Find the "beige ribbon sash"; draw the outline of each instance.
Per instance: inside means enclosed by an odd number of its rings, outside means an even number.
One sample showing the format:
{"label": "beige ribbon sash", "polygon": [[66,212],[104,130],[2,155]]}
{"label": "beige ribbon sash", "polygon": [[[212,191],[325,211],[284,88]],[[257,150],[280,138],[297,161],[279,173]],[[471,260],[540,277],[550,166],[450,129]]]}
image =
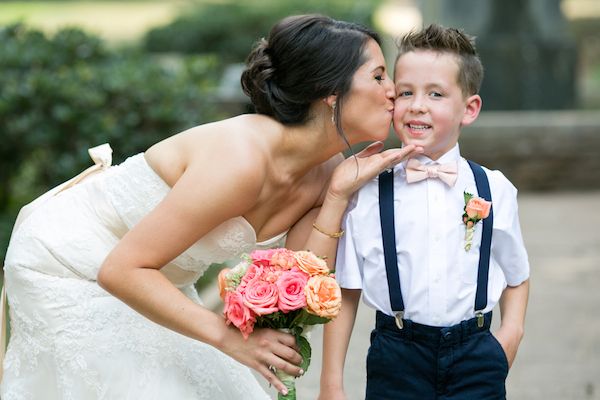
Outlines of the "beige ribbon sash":
{"label": "beige ribbon sash", "polygon": [[[67,189],[72,187],[91,175],[97,172],[108,169],[112,163],[112,149],[108,143],[100,145],[87,150],[95,165],[88,168],[73,178],[55,187],[42,195],[30,203],[21,208],[15,222],[12,232],[13,235],[22,223],[28,218],[31,213],[49,199]],[[9,338],[8,331],[8,306],[5,285],[3,284],[0,296],[0,321],[0,381],[2,380],[3,372],[3,363]]]}

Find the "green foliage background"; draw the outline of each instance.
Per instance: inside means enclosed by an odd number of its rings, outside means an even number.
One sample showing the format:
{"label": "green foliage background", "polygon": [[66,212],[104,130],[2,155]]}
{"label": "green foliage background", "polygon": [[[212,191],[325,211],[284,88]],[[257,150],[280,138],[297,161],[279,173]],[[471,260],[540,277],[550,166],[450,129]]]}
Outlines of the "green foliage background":
{"label": "green foliage background", "polygon": [[78,29],[65,29],[51,37],[21,25],[13,25],[0,29],[0,124],[2,138],[0,145],[0,232],[0,256],[3,260],[11,228],[19,208],[47,189],[71,177],[91,164],[86,149],[108,141],[114,149],[114,163],[121,162],[125,157],[144,150],[152,144],[170,135],[216,116],[211,103],[216,62],[213,57],[188,56],[178,58],[176,65],[163,63],[160,59],[134,49],[110,50],[101,40]]}
{"label": "green foliage background", "polygon": [[272,25],[285,16],[309,13],[321,13],[338,19],[356,22],[371,27],[374,11],[383,0],[368,0],[349,2],[345,0],[331,0],[327,1],[317,0],[264,0],[262,1],[249,1],[210,3],[202,4],[183,14],[170,24],[150,30],[143,40],[145,48],[150,51],[172,51],[184,53],[214,53],[223,63],[243,62],[252,46],[259,38],[267,36]]}
{"label": "green foliage background", "polygon": [[114,48],[98,37],[79,28],[62,29],[51,35],[19,23],[0,27],[0,261],[4,259],[13,223],[20,208],[51,187],[70,178],[91,164],[86,149],[108,141],[114,149],[113,163],[118,163],[158,141],[189,127],[228,116],[229,110],[217,99],[216,90],[226,65],[233,62],[243,62],[255,41],[266,34],[274,22],[287,15],[302,13],[320,13],[369,25],[374,11],[381,0],[365,0],[349,3],[344,0],[274,0],[250,1],[243,2],[193,2],[172,23],[149,31],[141,41],[126,48]]}

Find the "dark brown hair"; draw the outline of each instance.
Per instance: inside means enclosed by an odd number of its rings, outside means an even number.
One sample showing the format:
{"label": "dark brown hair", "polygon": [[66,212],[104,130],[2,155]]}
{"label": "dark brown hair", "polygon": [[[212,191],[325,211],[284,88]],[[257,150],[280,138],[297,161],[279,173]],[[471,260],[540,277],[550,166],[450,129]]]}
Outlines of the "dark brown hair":
{"label": "dark brown hair", "polygon": [[398,52],[396,63],[400,57],[408,52],[419,50],[430,50],[442,53],[447,53],[454,54],[457,58],[459,70],[457,80],[465,97],[479,93],[480,88],[483,77],[483,67],[475,46],[475,38],[465,33],[461,30],[453,28],[447,28],[436,24],[432,24],[422,30],[406,34],[397,41]]}
{"label": "dark brown hair", "polygon": [[339,21],[320,15],[299,15],[285,18],[274,26],[266,39],[261,39],[248,57],[246,70],[242,73],[241,82],[244,91],[250,98],[257,112],[268,115],[285,124],[302,124],[310,118],[309,111],[313,102],[333,94],[337,95],[335,112],[337,130],[342,136],[341,119],[344,97],[350,90],[353,76],[357,69],[366,61],[363,53],[366,44],[370,38],[380,44],[380,39],[376,33],[363,26],[354,23]]}

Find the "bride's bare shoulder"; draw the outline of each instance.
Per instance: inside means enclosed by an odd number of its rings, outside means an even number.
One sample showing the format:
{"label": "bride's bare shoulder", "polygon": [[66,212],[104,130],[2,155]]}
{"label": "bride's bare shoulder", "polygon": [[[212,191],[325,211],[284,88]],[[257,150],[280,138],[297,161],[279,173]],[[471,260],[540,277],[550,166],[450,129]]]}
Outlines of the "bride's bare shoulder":
{"label": "bride's bare shoulder", "polygon": [[274,120],[264,116],[253,114],[246,114],[231,118],[196,126],[176,134],[150,147],[145,153],[145,157],[148,163],[171,187],[188,168],[217,168],[222,165],[227,165],[230,169],[238,166],[252,170],[259,169],[266,159],[264,138],[259,133],[273,129]]}

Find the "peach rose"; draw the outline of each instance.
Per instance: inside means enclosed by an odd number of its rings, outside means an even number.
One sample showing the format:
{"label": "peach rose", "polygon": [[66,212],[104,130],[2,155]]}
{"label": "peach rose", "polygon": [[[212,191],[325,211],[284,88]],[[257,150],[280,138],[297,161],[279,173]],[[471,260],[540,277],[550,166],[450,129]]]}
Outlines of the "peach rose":
{"label": "peach rose", "polygon": [[281,311],[285,313],[305,307],[307,305],[306,300],[306,296],[304,290],[309,277],[306,273],[296,268],[295,269],[283,272],[276,283],[278,290],[278,306]]}
{"label": "peach rose", "polygon": [[335,279],[329,276],[319,275],[311,277],[308,281],[305,290],[308,311],[321,317],[330,318],[335,318],[338,314],[341,307],[341,290]]}
{"label": "peach rose", "polygon": [[246,340],[253,330],[253,326],[256,321],[255,317],[250,309],[246,307],[243,301],[243,296],[237,291],[226,292],[224,303],[225,302],[224,314],[227,320],[227,324],[231,323],[239,329]]}
{"label": "peach rose", "polygon": [[325,261],[317,256],[313,253],[309,251],[296,251],[295,256],[298,267],[305,272],[312,276],[317,275],[326,275],[330,272],[328,267]]}
{"label": "peach rose", "polygon": [[276,249],[273,254],[270,261],[272,266],[279,267],[285,270],[289,270],[298,265],[293,251],[283,248],[280,249]]}
{"label": "peach rose", "polygon": [[218,277],[218,281],[219,293],[222,300],[226,299],[225,298],[225,294],[228,287],[228,281],[227,274],[232,270],[229,268],[224,268],[219,272]]}
{"label": "peach rose", "polygon": [[243,293],[242,293],[244,304],[252,310],[256,315],[266,315],[278,311],[277,305],[278,301],[278,291],[277,286],[273,283],[267,282],[260,279],[255,279],[248,282]]}
{"label": "peach rose", "polygon": [[484,219],[488,217],[491,207],[492,203],[481,198],[472,197],[468,202],[466,206],[465,211],[469,218]]}

